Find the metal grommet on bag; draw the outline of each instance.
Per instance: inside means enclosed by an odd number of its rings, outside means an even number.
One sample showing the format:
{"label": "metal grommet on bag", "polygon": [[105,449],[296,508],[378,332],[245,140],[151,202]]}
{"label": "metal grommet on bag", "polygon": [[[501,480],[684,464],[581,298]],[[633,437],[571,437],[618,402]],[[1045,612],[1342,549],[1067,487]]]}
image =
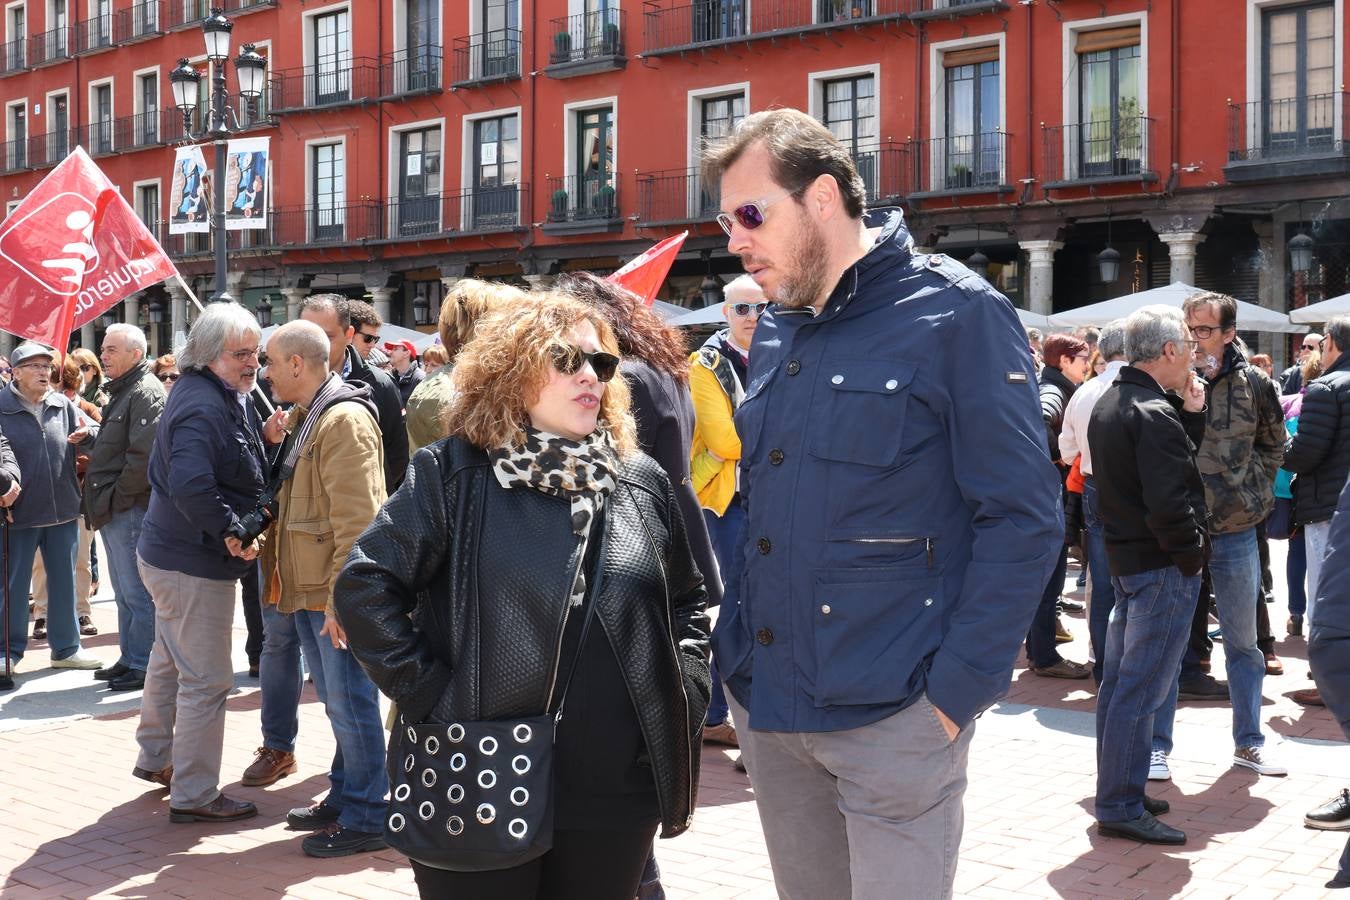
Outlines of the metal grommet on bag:
{"label": "metal grommet on bag", "polygon": [[404,766],[405,772],[410,773],[415,766],[415,758],[413,754],[409,754],[405,760]]}
{"label": "metal grommet on bag", "polygon": [[458,816],[452,816],[447,820],[446,827],[447,832],[453,836],[461,834],[464,830],[464,822],[462,818]]}
{"label": "metal grommet on bag", "polygon": [[418,816],[424,821],[430,820],[435,815],[435,806],[429,801],[423,801],[418,808]]}
{"label": "metal grommet on bag", "polygon": [[530,759],[526,756],[522,754],[514,757],[511,764],[514,772],[519,775],[523,775],[529,772],[532,766]]}
{"label": "metal grommet on bag", "polygon": [[417,742],[417,736],[415,730],[411,727],[407,727],[407,735],[408,739],[411,743],[416,744]]}
{"label": "metal grommet on bag", "polygon": [[430,788],[434,786],[437,780],[437,773],[431,768],[427,768],[422,771],[421,779],[422,783],[425,787]]}
{"label": "metal grommet on bag", "polygon": [[478,746],[479,752],[486,756],[494,755],[498,748],[498,743],[495,737],[489,735],[480,739]]}
{"label": "metal grommet on bag", "polygon": [[397,833],[402,831],[406,825],[406,821],[404,815],[400,813],[395,813],[390,816],[388,824],[390,831]]}
{"label": "metal grommet on bag", "polygon": [[411,789],[407,783],[402,783],[395,788],[393,796],[396,801],[401,802],[405,801],[410,797]]}
{"label": "metal grommet on bag", "polygon": [[458,804],[464,799],[465,791],[463,785],[457,783],[450,785],[447,791],[447,799],[453,804]]}
{"label": "metal grommet on bag", "polygon": [[435,755],[439,749],[439,739],[434,736],[428,736],[424,744],[426,752],[431,755]]}
{"label": "metal grommet on bag", "polygon": [[484,803],[479,805],[476,812],[476,817],[478,822],[485,825],[490,824],[496,819],[496,810],[490,803]]}
{"label": "metal grommet on bag", "polygon": [[483,770],[478,773],[477,782],[481,788],[488,789],[494,787],[497,782],[497,777],[494,771],[490,770]]}
{"label": "metal grommet on bag", "polygon": [[519,743],[526,743],[530,741],[532,737],[532,730],[531,726],[525,723],[520,723],[514,727],[512,733],[515,740]]}
{"label": "metal grommet on bag", "polygon": [[529,792],[524,786],[516,786],[510,793],[510,800],[512,804],[521,807],[527,805],[529,798]]}
{"label": "metal grommet on bag", "polygon": [[528,828],[527,824],[523,819],[517,818],[510,821],[508,825],[508,833],[514,838],[520,839],[526,836]]}
{"label": "metal grommet on bag", "polygon": [[450,760],[450,769],[455,772],[463,771],[467,764],[467,757],[462,753],[455,753]]}
{"label": "metal grommet on bag", "polygon": [[463,725],[459,723],[454,723],[449,726],[447,730],[447,738],[453,743],[459,743],[465,738],[465,730]]}

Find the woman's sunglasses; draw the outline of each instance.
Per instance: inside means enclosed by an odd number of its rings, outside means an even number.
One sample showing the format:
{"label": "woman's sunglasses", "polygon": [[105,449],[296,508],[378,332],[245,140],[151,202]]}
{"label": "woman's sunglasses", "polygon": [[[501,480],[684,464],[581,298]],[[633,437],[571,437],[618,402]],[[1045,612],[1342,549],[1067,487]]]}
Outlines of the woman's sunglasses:
{"label": "woman's sunglasses", "polygon": [[614,377],[620,362],[619,357],[603,351],[587,352],[572,346],[555,346],[552,350],[553,365],[561,374],[569,376],[576,374],[589,361],[598,381],[607,383]]}
{"label": "woman's sunglasses", "polygon": [[754,316],[762,316],[768,305],[766,301],[753,304],[747,303],[734,303],[731,308],[735,316],[742,317],[747,317],[753,310]]}
{"label": "woman's sunglasses", "polygon": [[163,383],[173,383],[180,377],[178,373],[162,373],[157,378]]}
{"label": "woman's sunglasses", "polygon": [[797,194],[800,190],[787,190],[775,197],[765,200],[752,201],[736,207],[729,213],[718,213],[716,220],[727,235],[731,237],[733,225],[740,224],[745,230],[753,230],[763,225],[765,218],[765,211],[772,205],[788,197]]}

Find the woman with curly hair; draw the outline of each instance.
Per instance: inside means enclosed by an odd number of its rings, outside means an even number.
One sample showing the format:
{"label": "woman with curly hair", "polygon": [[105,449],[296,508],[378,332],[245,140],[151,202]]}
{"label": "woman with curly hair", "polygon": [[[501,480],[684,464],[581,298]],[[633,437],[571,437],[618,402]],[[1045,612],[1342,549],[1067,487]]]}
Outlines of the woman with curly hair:
{"label": "woman with curly hair", "polygon": [[[405,481],[356,543],[335,586],[334,603],[351,648],[377,686],[399,706],[389,750],[392,791],[385,835],[392,847],[409,854],[422,896],[630,899],[635,896],[653,834],[673,837],[688,828],[695,806],[699,738],[709,691],[706,597],[670,481],[655,461],[638,451],[628,385],[618,374],[618,345],[611,327],[596,310],[573,299],[544,294],[531,304],[483,319],[455,362],[455,394],[448,413],[451,436],[416,452]],[[515,791],[461,810],[465,782],[487,791],[529,770],[529,758],[512,756],[509,769],[486,762],[498,746],[463,740],[466,729],[559,713],[553,746],[551,842],[527,833]],[[465,847],[506,827],[523,850],[489,869]],[[434,754],[458,734],[466,752],[489,755],[467,768],[476,781],[454,774],[466,767],[462,755],[449,757],[444,770],[414,764],[418,753]]]}
{"label": "woman with curly hair", "polygon": [[163,385],[166,393],[170,391],[181,375],[175,356],[171,353],[160,355],[151,363],[151,372]]}

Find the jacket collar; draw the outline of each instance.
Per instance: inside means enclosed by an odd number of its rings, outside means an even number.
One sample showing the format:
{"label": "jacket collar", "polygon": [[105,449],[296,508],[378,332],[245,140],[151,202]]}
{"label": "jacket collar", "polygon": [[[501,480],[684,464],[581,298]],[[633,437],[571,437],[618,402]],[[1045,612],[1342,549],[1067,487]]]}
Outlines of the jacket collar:
{"label": "jacket collar", "polygon": [[1335,363],[1326,369],[1321,375],[1331,374],[1332,372],[1345,371],[1350,368],[1350,351],[1343,351]]}
{"label": "jacket collar", "polygon": [[1125,365],[1121,368],[1117,377],[1118,382],[1124,384],[1132,384],[1143,387],[1162,396],[1167,396],[1167,393],[1154,378],[1145,371],[1129,365]]}
{"label": "jacket collar", "polygon": [[53,389],[49,390],[42,400],[36,405],[29,403],[19,392],[15,383],[11,382],[6,389],[0,390],[0,412],[13,413],[24,411],[33,412],[35,407],[40,408],[47,406],[60,407],[65,398],[61,392]]}
{"label": "jacket collar", "polygon": [[[770,311],[776,315],[801,315],[819,320],[829,319],[848,308],[861,287],[867,286],[872,279],[890,272],[903,263],[913,254],[913,244],[901,210],[896,207],[868,211],[864,216],[864,224],[870,229],[879,227],[871,248],[863,256],[844,271],[828,297],[821,313],[816,315],[812,309],[786,310],[773,306]],[[888,302],[888,296],[874,291],[877,302]]]}
{"label": "jacket collar", "polygon": [[150,369],[150,365],[148,359],[143,359],[122,375],[105,382],[104,386],[109,395],[116,395],[130,385],[140,382]]}
{"label": "jacket collar", "polygon": [[1041,381],[1046,384],[1050,384],[1060,389],[1064,394],[1066,400],[1073,395],[1078,386],[1068,379],[1059,368],[1047,364],[1041,371]]}

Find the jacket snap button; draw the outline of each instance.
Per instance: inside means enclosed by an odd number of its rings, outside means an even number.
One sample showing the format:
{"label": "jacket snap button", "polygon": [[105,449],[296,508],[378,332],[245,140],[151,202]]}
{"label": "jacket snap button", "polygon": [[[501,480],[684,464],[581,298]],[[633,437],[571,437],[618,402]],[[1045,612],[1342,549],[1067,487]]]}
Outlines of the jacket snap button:
{"label": "jacket snap button", "polygon": [[774,638],[773,632],[767,628],[762,628],[757,631],[756,636],[758,643],[764,646],[768,646],[773,642]]}
{"label": "jacket snap button", "polygon": [[766,555],[770,553],[772,548],[771,542],[766,538],[759,538],[756,545],[761,555]]}
{"label": "jacket snap button", "polygon": [[801,366],[799,361],[795,359],[789,361],[786,367],[786,373],[790,376],[795,376],[800,370]]}
{"label": "jacket snap button", "polygon": [[831,382],[836,385],[843,383],[844,378],[841,374],[837,374],[831,378]]}
{"label": "jacket snap button", "polygon": [[825,604],[821,606],[821,612],[826,615],[831,614],[831,608],[829,604]]}
{"label": "jacket snap button", "polygon": [[886,389],[891,391],[895,390],[898,386],[898,381],[894,379],[891,379],[886,382],[885,387]]}
{"label": "jacket snap button", "polygon": [[930,606],[934,603],[933,602],[932,598],[926,598],[924,601],[924,605],[926,606]]}
{"label": "jacket snap button", "polygon": [[780,449],[774,449],[769,452],[768,456],[769,460],[772,465],[778,465],[782,463],[785,457],[784,452]]}

